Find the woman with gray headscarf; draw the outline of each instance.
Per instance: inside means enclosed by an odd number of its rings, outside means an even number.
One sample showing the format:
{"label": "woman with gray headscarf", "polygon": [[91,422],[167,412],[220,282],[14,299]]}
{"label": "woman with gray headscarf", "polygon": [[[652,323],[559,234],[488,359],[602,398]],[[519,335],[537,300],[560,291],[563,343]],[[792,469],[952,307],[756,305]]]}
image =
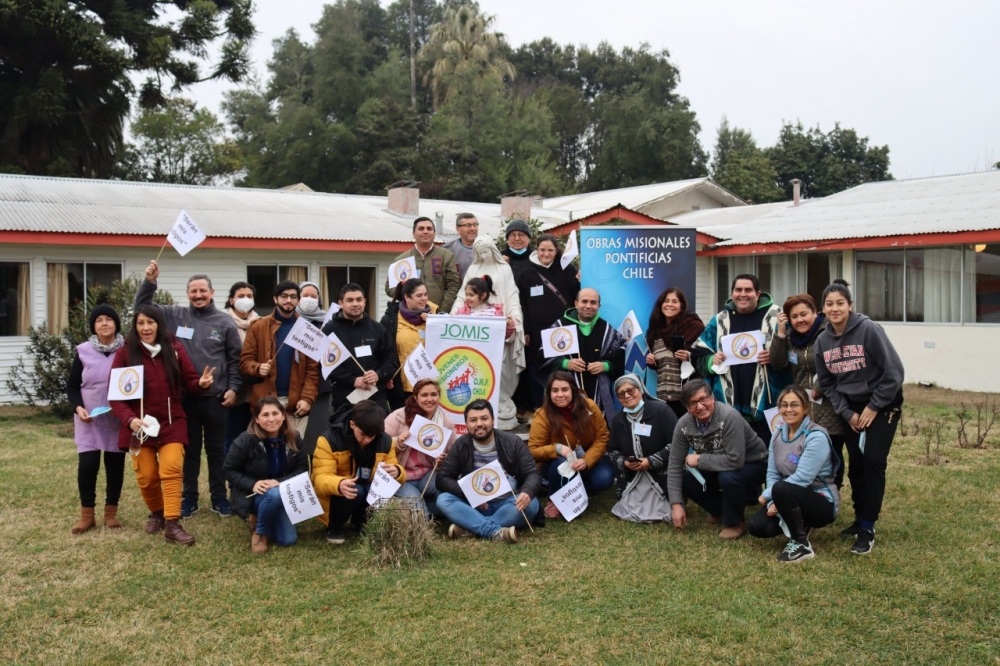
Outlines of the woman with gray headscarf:
{"label": "woman with gray headscarf", "polygon": [[[329,425],[328,420],[331,408],[331,387],[329,379],[321,376],[318,388],[318,393],[311,410],[309,423],[299,446],[309,455],[314,451],[317,439],[326,429]],[[299,316],[303,317],[318,328],[322,328],[326,320],[327,310],[323,308],[323,301],[319,285],[313,282],[306,281],[299,284],[300,292],[300,299],[296,311]],[[331,303],[331,309],[339,310],[339,306]]]}
{"label": "woman with gray headscarf", "polygon": [[623,408],[610,422],[610,436],[607,455],[619,474],[619,484],[623,489],[621,498],[611,511],[619,519],[635,522],[649,522],[670,520],[671,509],[666,490],[666,469],[670,445],[678,418],[666,403],[649,395],[640,379],[634,374],[625,374],[614,383],[614,390]]}

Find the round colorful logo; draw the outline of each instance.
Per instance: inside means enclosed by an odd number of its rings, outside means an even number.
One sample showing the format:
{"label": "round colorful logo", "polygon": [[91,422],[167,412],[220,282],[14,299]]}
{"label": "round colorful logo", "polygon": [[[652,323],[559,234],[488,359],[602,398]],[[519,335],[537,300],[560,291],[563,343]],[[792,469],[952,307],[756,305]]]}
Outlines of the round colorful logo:
{"label": "round colorful logo", "polygon": [[633,322],[631,318],[626,318],[622,325],[622,330],[621,332],[626,341],[628,342],[632,339],[634,332]]}
{"label": "round colorful logo", "polygon": [[338,344],[330,344],[322,358],[323,365],[328,366],[335,366],[340,360],[342,352]]}
{"label": "round colorful logo", "polygon": [[566,328],[560,327],[553,330],[550,334],[550,343],[553,349],[557,351],[562,352],[569,350],[572,346],[573,337],[571,331]]}
{"label": "round colorful logo", "polygon": [[411,277],[411,268],[408,262],[404,261],[400,261],[394,268],[394,277],[400,282],[404,282]]}
{"label": "round colorful logo", "polygon": [[441,406],[447,411],[458,414],[464,413],[465,405],[477,399],[490,400],[497,389],[497,374],[489,361],[480,351],[467,347],[455,347],[444,352],[433,361],[439,372],[439,383],[444,390],[441,400]]}
{"label": "round colorful logo", "polygon": [[784,424],[783,420],[779,413],[774,415],[771,420],[769,425],[772,432],[777,432]]}
{"label": "round colorful logo", "polygon": [[444,438],[442,429],[435,424],[427,424],[420,428],[417,434],[417,442],[420,447],[426,451],[433,451],[439,448],[443,442]]}
{"label": "round colorful logo", "polygon": [[736,336],[732,342],[731,347],[732,353],[741,359],[749,359],[754,357],[757,353],[758,345],[756,338],[748,334],[744,333]]}
{"label": "round colorful logo", "polygon": [[495,470],[488,468],[481,468],[473,474],[471,483],[472,489],[479,495],[488,497],[493,495],[500,489],[500,478]]}
{"label": "round colorful logo", "polygon": [[135,369],[128,368],[121,373],[118,380],[118,388],[121,394],[127,397],[131,397],[137,393],[141,386],[138,373]]}

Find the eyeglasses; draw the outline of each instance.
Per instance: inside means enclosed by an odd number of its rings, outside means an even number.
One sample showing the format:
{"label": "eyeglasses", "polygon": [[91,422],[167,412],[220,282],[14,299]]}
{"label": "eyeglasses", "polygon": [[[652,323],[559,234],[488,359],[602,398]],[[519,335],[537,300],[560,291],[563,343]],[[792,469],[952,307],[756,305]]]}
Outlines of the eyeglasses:
{"label": "eyeglasses", "polygon": [[460,228],[468,227],[477,228],[480,226],[478,222],[474,223],[466,223],[457,225],[459,229]]}
{"label": "eyeglasses", "polygon": [[802,407],[802,402],[783,402],[778,405],[780,409],[797,409]]}
{"label": "eyeglasses", "polygon": [[639,389],[634,387],[630,387],[632,388],[627,388],[617,392],[617,395],[620,399],[633,396],[639,392]]}
{"label": "eyeglasses", "polygon": [[292,301],[299,300],[299,295],[295,294],[279,294],[277,297],[278,300],[283,301]]}
{"label": "eyeglasses", "polygon": [[703,397],[692,401],[687,404],[687,408],[690,410],[695,410],[699,405],[706,406],[712,402],[713,398],[710,394]]}

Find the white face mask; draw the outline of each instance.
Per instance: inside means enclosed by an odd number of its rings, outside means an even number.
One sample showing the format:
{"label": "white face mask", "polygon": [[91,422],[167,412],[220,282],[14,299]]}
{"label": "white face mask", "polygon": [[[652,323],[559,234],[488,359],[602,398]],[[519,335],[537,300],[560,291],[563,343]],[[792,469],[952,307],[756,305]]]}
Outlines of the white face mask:
{"label": "white face mask", "polygon": [[301,311],[307,314],[311,314],[317,310],[319,302],[317,298],[309,297],[302,297],[299,303],[299,307]]}
{"label": "white face mask", "polygon": [[254,299],[249,297],[243,297],[235,299],[234,306],[236,310],[244,314],[249,313],[253,308],[255,304]]}

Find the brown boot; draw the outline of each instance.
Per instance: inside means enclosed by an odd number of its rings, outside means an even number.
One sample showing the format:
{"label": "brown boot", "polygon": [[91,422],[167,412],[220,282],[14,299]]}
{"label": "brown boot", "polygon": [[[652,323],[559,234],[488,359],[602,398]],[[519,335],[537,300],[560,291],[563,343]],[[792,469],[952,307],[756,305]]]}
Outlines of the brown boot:
{"label": "brown boot", "polygon": [[163,511],[161,510],[149,514],[149,516],[145,528],[145,532],[151,535],[156,534],[164,529],[165,525],[165,521]]}
{"label": "brown boot", "polygon": [[733,526],[724,527],[719,534],[720,539],[735,540],[743,536],[747,532],[746,522],[745,521]]}
{"label": "brown boot", "polygon": [[267,537],[254,532],[252,532],[251,549],[253,554],[258,555],[266,554],[268,550],[268,542]]}
{"label": "brown boot", "polygon": [[195,544],[195,538],[191,535],[184,531],[178,520],[166,520],[164,535],[166,540],[181,545],[190,546]]}
{"label": "brown boot", "polygon": [[117,520],[117,513],[118,509],[117,505],[106,505],[104,509],[104,527],[111,529],[118,529],[122,528],[122,523]]}
{"label": "brown boot", "polygon": [[94,517],[95,509],[92,507],[81,507],[81,519],[72,527],[71,532],[74,534],[81,534],[97,526]]}

